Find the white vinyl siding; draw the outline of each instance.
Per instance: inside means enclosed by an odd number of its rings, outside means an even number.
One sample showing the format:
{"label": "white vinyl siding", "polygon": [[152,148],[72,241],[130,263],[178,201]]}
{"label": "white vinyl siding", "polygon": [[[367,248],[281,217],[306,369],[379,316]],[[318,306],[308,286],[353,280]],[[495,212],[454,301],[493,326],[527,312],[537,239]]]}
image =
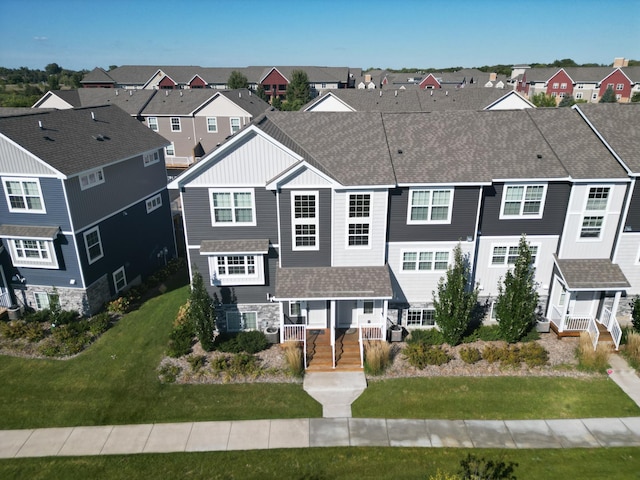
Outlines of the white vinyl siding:
{"label": "white vinyl siding", "polygon": [[58,269],[58,264],[53,243],[54,242],[50,240],[20,238],[22,239],[9,239],[8,241],[10,254],[12,259],[13,266],[18,267],[43,268],[48,269]]}
{"label": "white vinyl siding", "polygon": [[350,247],[369,247],[371,207],[371,195],[367,193],[358,193],[356,194],[349,194],[348,199],[348,226],[347,245]]}
{"label": "white vinyl siding", "polygon": [[409,202],[407,224],[426,224],[433,223],[435,224],[450,223],[453,199],[453,189],[411,189],[409,193]]}
{"label": "white vinyl siding", "polygon": [[43,197],[39,181],[37,178],[17,178],[3,177],[3,185],[8,206],[10,212],[31,213],[46,213]]}
{"label": "white vinyl siding", "polygon": [[540,184],[538,185],[505,185],[503,192],[500,219],[520,218],[542,218],[546,193],[546,184]]}
{"label": "white vinyl siding", "polygon": [[97,169],[86,173],[79,176],[79,179],[81,190],[85,190],[97,185],[101,184],[105,182],[103,170],[101,169]]}
{"label": "white vinyl siding", "polygon": [[104,254],[102,246],[100,234],[99,227],[95,227],[83,233],[88,262],[91,264],[102,258]]}
{"label": "white vinyl siding", "polygon": [[253,189],[209,189],[210,206],[213,226],[221,226],[225,225],[234,226],[238,225],[249,226],[256,225],[255,208],[255,201]]}
{"label": "white vinyl siding", "polygon": [[291,193],[292,215],[292,250],[318,250],[319,246],[318,235],[319,235],[318,192],[296,191]]}

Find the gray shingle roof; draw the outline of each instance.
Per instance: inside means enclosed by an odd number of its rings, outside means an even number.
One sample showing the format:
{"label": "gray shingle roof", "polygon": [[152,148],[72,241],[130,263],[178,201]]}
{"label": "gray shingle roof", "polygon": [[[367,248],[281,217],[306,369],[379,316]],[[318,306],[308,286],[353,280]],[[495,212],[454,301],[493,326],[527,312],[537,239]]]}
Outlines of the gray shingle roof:
{"label": "gray shingle roof", "polygon": [[282,299],[343,298],[391,298],[393,294],[389,270],[387,266],[377,267],[314,267],[292,268],[278,268],[276,274],[276,288],[275,297]]}
{"label": "gray shingle roof", "polygon": [[[614,71],[615,67],[568,67],[563,69],[575,83],[589,83],[600,82]],[[527,83],[536,82],[545,82],[552,78],[562,68],[554,67],[547,67],[543,68],[531,68],[526,70],[526,79]],[[640,67],[624,67],[620,69],[633,81],[640,81]]]}
{"label": "gray shingle roof", "polygon": [[640,103],[633,103],[629,104],[579,104],[579,108],[614,150],[631,170],[634,174],[640,174]]}
{"label": "gray shingle roof", "polygon": [[60,226],[36,226],[14,225],[0,225],[0,237],[5,238],[19,238],[42,239],[55,239],[60,231]]}
{"label": "gray shingle roof", "polygon": [[158,92],[157,90],[126,89],[118,88],[82,88],[71,90],[57,90],[50,92],[70,104],[73,108],[103,105],[116,105],[131,115],[135,116],[139,114],[150,98]]}
{"label": "gray shingle roof", "polygon": [[[168,145],[166,139],[151,130],[116,106],[98,106],[93,107],[42,112],[38,111],[24,115],[0,118],[0,134],[9,138],[54,168],[66,175],[71,175],[126,159]],[[97,119],[92,120],[92,111]],[[41,121],[43,128],[38,128]]]}
{"label": "gray shingle roof", "polygon": [[599,289],[623,290],[631,286],[620,268],[618,264],[614,264],[608,259],[560,259],[554,258],[562,276],[566,282],[569,289]]}
{"label": "gray shingle roof", "polygon": [[219,91],[220,94],[226,97],[237,105],[245,110],[255,117],[263,113],[267,110],[271,109],[271,106],[248,89],[236,89],[234,90],[227,90]]}

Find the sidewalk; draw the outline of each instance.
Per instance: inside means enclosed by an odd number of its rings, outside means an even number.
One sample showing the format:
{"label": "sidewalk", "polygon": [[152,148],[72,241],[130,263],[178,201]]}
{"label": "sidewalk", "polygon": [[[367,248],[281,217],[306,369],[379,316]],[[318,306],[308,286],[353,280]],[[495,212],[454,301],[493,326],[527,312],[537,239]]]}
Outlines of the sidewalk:
{"label": "sidewalk", "polygon": [[583,419],[503,421],[328,418],[207,422],[58,428],[0,431],[0,458],[187,452],[221,451],[290,448],[348,446],[495,448],[523,449],[528,448],[586,448],[632,446],[640,446],[640,417],[600,418]]}

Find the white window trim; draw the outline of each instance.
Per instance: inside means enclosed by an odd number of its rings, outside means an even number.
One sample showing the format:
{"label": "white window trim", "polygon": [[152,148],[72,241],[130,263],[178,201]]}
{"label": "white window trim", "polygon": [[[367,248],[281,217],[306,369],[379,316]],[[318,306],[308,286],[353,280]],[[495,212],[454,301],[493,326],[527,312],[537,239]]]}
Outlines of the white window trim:
{"label": "white window trim", "polygon": [[[7,239],[12,263],[14,267],[38,268],[45,269],[57,269],[59,268],[53,240],[38,238],[10,238],[12,239]],[[48,259],[29,259],[18,256],[18,250],[16,242],[22,242],[25,241],[31,241],[42,242],[43,249],[37,248],[46,252]]]}
{"label": "white window trim", "polygon": [[175,155],[175,146],[173,142],[172,142],[170,146],[165,147],[165,155],[170,157],[174,157]]}
{"label": "white window trim", "polygon": [[[361,192],[351,192],[346,194],[345,233],[345,245],[347,249],[372,249],[372,214],[374,197],[373,192],[367,191],[363,191]],[[350,217],[350,197],[353,195],[369,195],[369,216],[365,217]],[[350,235],[349,231],[349,227],[351,224],[356,225],[358,224],[363,225],[368,225],[367,241],[367,245],[350,245],[349,240]],[[354,236],[365,236],[358,234],[354,234]]]}
{"label": "white window trim", "polygon": [[[206,122],[207,132],[210,133],[217,133],[218,131],[217,121],[217,117],[213,116],[214,117],[206,117]],[[215,128],[211,129],[210,127],[209,120],[213,120],[214,125],[212,126]]]}
{"label": "white window trim", "polygon": [[[578,242],[603,242],[603,234],[605,230],[606,226],[607,216],[605,211],[594,210],[592,211],[587,211],[582,214],[580,218],[580,222],[578,227],[577,238]],[[602,223],[600,227],[599,235],[596,237],[584,237],[581,235],[584,221],[586,217],[602,217]]]}
{"label": "white window trim", "polygon": [[635,265],[640,265],[640,245],[636,253],[635,260]]}
{"label": "white window trim", "polygon": [[[102,168],[98,168],[87,172],[78,176],[81,190],[86,190],[98,185],[105,183],[104,173]],[[83,185],[83,179],[86,179],[86,184]],[[94,181],[91,181],[93,177]]]}
{"label": "white window trim", "polygon": [[[451,222],[454,194],[454,188],[410,188],[408,193],[407,210],[407,224],[411,225],[428,224],[450,224]],[[413,204],[412,203],[414,192],[420,192],[423,191],[429,191],[429,200],[427,220],[412,220],[411,216]],[[433,196],[434,192],[439,192],[442,191],[449,191],[449,202],[447,206],[447,218],[442,220],[432,220],[430,219],[433,207]],[[438,205],[439,207],[443,205]]]}
{"label": "white window trim", "polygon": [[[515,247],[519,247],[519,241],[514,243],[492,243],[489,253],[489,268],[503,268],[507,267],[509,268],[515,265],[515,263],[508,263],[509,253],[509,249]],[[507,249],[504,262],[499,264],[493,262],[494,251],[496,247],[506,247]],[[535,259],[532,266],[536,267],[539,261],[541,249],[541,243],[529,243],[529,247],[536,247]]]}
{"label": "white window trim", "polygon": [[[159,126],[157,117],[149,117],[147,118],[147,122],[148,128],[149,128],[153,131],[158,132],[159,130]],[[153,123],[152,121],[153,119]]]}
{"label": "white window trim", "polygon": [[[171,132],[173,132],[177,133],[182,131],[181,128],[181,121],[180,117],[170,117],[170,126]],[[174,124],[174,120],[177,120],[177,124]],[[173,128],[177,125],[177,129]]]}
{"label": "white window trim", "polygon": [[146,209],[147,213],[150,213],[156,210],[162,206],[162,198],[161,194],[158,194],[151,197],[145,201]]}
{"label": "white window trim", "polygon": [[[245,315],[250,314],[255,315],[255,329],[257,330],[259,327],[259,322],[258,315],[257,311],[248,311],[244,312],[236,311],[226,311],[225,313],[226,331],[230,332],[247,331],[254,330],[251,328],[246,328]],[[240,324],[241,328],[238,330],[233,329],[229,329],[229,315],[240,315]]]}
{"label": "white window trim", "polygon": [[[292,250],[297,251],[315,251],[319,250],[319,191],[291,191],[291,221],[292,243]],[[315,218],[295,218],[295,200],[296,196],[313,196],[315,199]],[[315,226],[315,245],[311,246],[296,246],[296,225],[311,225]],[[300,235],[303,236],[311,236],[309,235]]]}
{"label": "white window trim", "polygon": [[152,152],[146,153],[143,156],[143,163],[144,167],[147,167],[154,164],[159,162],[160,160],[160,156],[158,151],[157,150]]}
{"label": "white window trim", "polygon": [[[547,187],[547,183],[505,183],[503,187],[501,201],[499,218],[504,220],[517,219],[542,219],[546,200]],[[505,215],[504,211],[507,195],[507,191],[509,187],[523,187],[525,188],[521,202],[520,209],[520,213],[516,215]],[[543,187],[542,197],[540,201],[540,206],[538,214],[522,214],[525,203],[526,192],[528,187]]]}
{"label": "white window trim", "polygon": [[[251,188],[249,189],[209,188],[209,196],[210,210],[212,226],[220,227],[223,226],[229,227],[236,226],[256,226],[257,224],[255,201],[255,190]],[[232,211],[232,218],[230,222],[216,222],[215,217],[213,194],[216,193],[230,193],[231,200],[233,203],[233,193],[251,193],[252,222],[236,222],[235,215],[235,205],[232,203],[231,207]]]}
{"label": "white window trim", "polygon": [[616,85],[616,90],[619,91],[624,90],[624,85],[623,83],[619,83],[617,84]]}
{"label": "white window trim", "polygon": [[[213,255],[209,256],[209,262],[210,282],[212,286],[241,285],[264,285],[265,281],[264,264],[264,255],[260,253],[238,253],[236,254],[231,253],[223,255]],[[248,266],[247,257],[253,257],[254,274],[244,274],[219,274],[219,268],[222,264],[219,259],[229,257],[244,257],[244,266]],[[225,266],[228,268],[228,264]]]}
{"label": "white window trim", "polygon": [[[421,307],[417,307],[415,308],[408,308],[406,317],[405,322],[405,326],[408,328],[416,328],[414,329],[423,328],[436,328],[437,326],[435,320],[435,311],[433,308]],[[420,310],[420,325],[414,324],[409,324],[409,312],[416,312]],[[433,324],[424,324],[425,320],[425,312],[429,311],[434,312]]]}
{"label": "white window trim", "polygon": [[[304,324],[307,324],[307,310],[308,310],[306,301],[292,300],[289,303],[288,312],[289,318],[294,318],[302,320]],[[294,304],[298,304],[300,308],[300,314],[295,316],[292,312],[292,307]]]}
{"label": "white window trim", "polygon": [[[400,253],[400,271],[404,274],[437,274],[442,275],[443,271],[445,273],[451,264],[451,255],[452,251],[449,249],[439,249],[403,249]],[[434,268],[425,270],[419,270],[420,256],[421,253],[433,253],[431,264]],[[416,253],[416,269],[404,269],[404,257],[405,253]],[[439,253],[447,253],[447,267],[443,269],[435,269],[436,259],[436,255]]]}
{"label": "white window trim", "polygon": [[237,120],[238,122],[238,130],[236,131],[240,131],[242,129],[242,125],[241,118],[239,117],[230,117],[229,121],[230,123],[230,133],[233,135],[235,133],[233,129],[234,128],[233,124],[234,120]]}
{"label": "white window trim", "polygon": [[[104,257],[104,251],[101,238],[100,231],[98,226],[90,229],[83,233],[84,240],[84,244],[88,263],[92,264]],[[87,236],[94,232],[97,232],[98,238],[98,243],[100,246],[100,251],[101,251],[100,255],[92,259],[90,254],[89,247],[87,243]]]}
{"label": "white window trim", "polygon": [[[39,291],[35,291],[33,292],[34,300],[34,304],[37,310],[42,310],[49,309],[50,307],[50,297],[48,293],[47,292]],[[43,296],[46,297],[46,305],[42,305],[40,301],[38,300],[39,296]]]}
{"label": "white window trim", "polygon": [[[609,206],[609,202],[613,193],[613,189],[611,185],[589,185],[584,199],[583,208],[583,214],[589,216],[594,216],[589,214],[589,212],[599,212],[603,213],[607,212]],[[608,189],[607,202],[605,208],[601,209],[587,209],[589,199],[589,195],[592,189],[596,189],[597,188]]]}
{"label": "white window trim", "polygon": [[[46,214],[46,207],[39,179],[38,178],[22,177],[2,177],[2,184],[9,211],[13,213],[25,213]],[[10,196],[5,182],[12,181],[24,183],[25,182],[35,182],[37,186],[41,205],[42,208],[38,210],[25,208],[15,208],[11,206]],[[21,184],[22,191],[24,191],[24,189]],[[23,200],[25,197],[24,192],[23,194]],[[25,205],[26,207],[26,200]]]}
{"label": "white window trim", "polygon": [[[114,286],[116,293],[118,293],[125,289],[128,284],[127,282],[125,269],[124,266],[122,266],[112,273],[112,275]],[[123,284],[120,288],[118,287],[117,276],[122,273],[122,277],[124,281],[124,286]]]}

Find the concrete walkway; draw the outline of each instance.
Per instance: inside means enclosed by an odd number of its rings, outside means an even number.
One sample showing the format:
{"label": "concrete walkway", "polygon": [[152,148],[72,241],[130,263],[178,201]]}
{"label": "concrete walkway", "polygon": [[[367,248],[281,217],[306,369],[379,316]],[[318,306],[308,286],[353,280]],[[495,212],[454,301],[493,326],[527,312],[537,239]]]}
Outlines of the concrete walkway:
{"label": "concrete walkway", "polygon": [[303,389],[313,398],[323,406],[323,418],[347,418],[351,417],[351,404],[363,393],[367,386],[366,378],[363,371],[355,372],[310,372],[306,374],[304,378]]}
{"label": "concrete walkway", "polygon": [[103,455],[122,454],[222,451],[291,448],[348,446],[498,448],[520,449],[529,448],[585,448],[631,446],[640,446],[640,417],[553,420],[500,421],[333,418],[207,422],[59,428],[0,431],[0,458]]}

